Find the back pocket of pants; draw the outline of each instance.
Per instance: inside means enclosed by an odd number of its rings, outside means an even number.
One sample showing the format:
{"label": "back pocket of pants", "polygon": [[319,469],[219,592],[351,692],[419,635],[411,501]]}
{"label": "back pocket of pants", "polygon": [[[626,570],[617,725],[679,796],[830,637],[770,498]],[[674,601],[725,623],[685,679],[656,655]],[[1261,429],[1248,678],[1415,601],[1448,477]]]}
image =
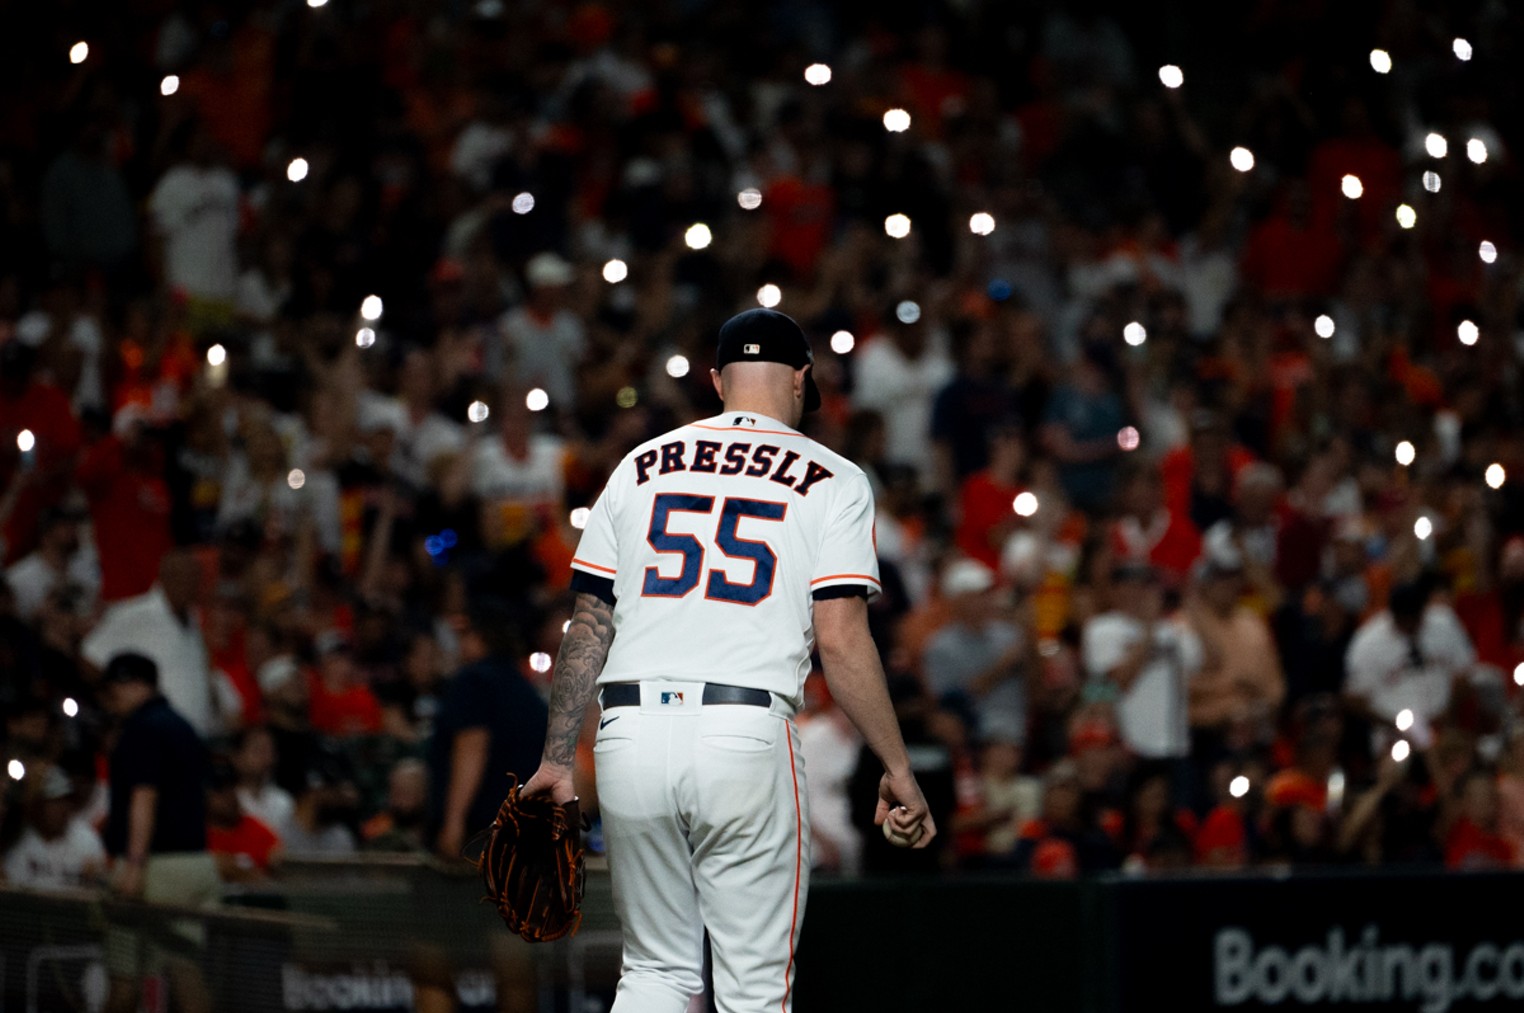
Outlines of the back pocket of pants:
{"label": "back pocket of pants", "polygon": [[774,748],[784,721],[761,708],[734,706],[707,707],[700,717],[702,724],[700,738],[702,746],[730,753],[764,753]]}

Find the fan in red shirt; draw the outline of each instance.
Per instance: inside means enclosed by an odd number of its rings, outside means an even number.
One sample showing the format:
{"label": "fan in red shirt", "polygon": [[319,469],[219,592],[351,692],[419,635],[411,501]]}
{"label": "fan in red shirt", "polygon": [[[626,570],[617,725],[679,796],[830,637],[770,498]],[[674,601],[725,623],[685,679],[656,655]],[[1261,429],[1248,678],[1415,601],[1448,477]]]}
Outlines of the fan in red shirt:
{"label": "fan in red shirt", "polygon": [[313,730],[321,734],[343,738],[380,733],[382,725],[382,711],[378,700],[364,679],[353,658],[351,646],[341,633],[330,632],[318,638],[319,670],[310,680],[310,720]]}
{"label": "fan in red shirt", "polygon": [[126,406],[117,413],[114,434],[93,444],[84,454],[76,473],[76,480],[85,493],[90,506],[102,577],[101,600],[106,603],[146,593],[157,580],[161,558],[173,545],[170,526],[171,496],[162,475],[162,449],[146,428],[141,407]]}
{"label": "fan in red shirt", "polygon": [[276,834],[262,822],[243,811],[237,795],[237,777],[231,765],[224,760],[213,764],[212,782],[207,797],[208,826],[207,831],[207,847],[216,860],[221,878],[226,882],[242,882],[264,878],[279,860],[280,842]]}
{"label": "fan in red shirt", "polygon": [[[16,494],[8,517],[0,516],[4,539],[0,541],[0,563],[12,562],[31,552],[36,534],[36,523],[46,505],[60,501],[67,487],[68,472],[80,447],[81,432],[66,393],[33,377],[35,351],[15,338],[0,344],[0,499],[15,485]],[[34,442],[32,449],[24,455],[18,447],[18,438],[23,429],[31,432]]]}
{"label": "fan in red shirt", "polygon": [[1019,432],[1013,429],[1002,429],[991,435],[990,466],[969,476],[963,483],[960,494],[961,518],[955,533],[956,544],[962,553],[998,572],[1002,547],[1017,523],[1013,507],[1014,500],[1022,490],[1017,481],[1025,456],[1024,444]]}
{"label": "fan in red shirt", "polygon": [[1466,772],[1457,787],[1459,814],[1446,838],[1445,859],[1447,868],[1470,870],[1494,870],[1514,867],[1516,854],[1514,844],[1499,832],[1499,799],[1496,781],[1492,774],[1479,767]]}
{"label": "fan in red shirt", "polygon": [[1175,515],[1187,518],[1201,531],[1232,514],[1232,494],[1238,474],[1256,459],[1252,453],[1232,441],[1222,421],[1215,413],[1204,410],[1192,416],[1190,443],[1165,455],[1159,465],[1163,485],[1165,506]]}
{"label": "fan in red shirt", "polygon": [[1111,524],[1109,539],[1111,551],[1117,562],[1146,563],[1164,574],[1171,585],[1177,587],[1184,584],[1194,563],[1201,553],[1201,535],[1187,515],[1173,511],[1165,505],[1164,486],[1158,470],[1152,465],[1142,465],[1125,478],[1119,499],[1121,506],[1120,516]]}

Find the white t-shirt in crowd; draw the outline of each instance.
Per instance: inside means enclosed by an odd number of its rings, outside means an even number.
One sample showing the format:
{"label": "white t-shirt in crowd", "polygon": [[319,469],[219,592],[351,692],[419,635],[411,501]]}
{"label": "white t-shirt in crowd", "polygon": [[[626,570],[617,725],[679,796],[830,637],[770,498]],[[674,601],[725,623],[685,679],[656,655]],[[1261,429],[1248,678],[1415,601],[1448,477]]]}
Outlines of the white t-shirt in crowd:
{"label": "white t-shirt in crowd", "polygon": [[552,405],[569,407],[575,404],[577,367],[586,351],[587,342],[583,325],[576,315],[566,310],[558,310],[546,321],[522,305],[506,312],[500,321],[498,339],[503,347],[501,351],[508,361],[500,365],[498,349],[490,346],[486,367],[490,376],[497,377],[500,369],[506,367],[508,377],[523,387],[545,389]]}
{"label": "white t-shirt in crowd", "polygon": [[[1122,740],[1136,755],[1151,758],[1183,757],[1189,750],[1187,685],[1202,665],[1202,649],[1198,638],[1185,623],[1168,619],[1155,625],[1152,633],[1154,648],[1132,684],[1122,692],[1116,707]],[[1091,618],[1082,631],[1082,654],[1085,669],[1092,679],[1104,679],[1148,632],[1140,620],[1120,612],[1110,612]]]}
{"label": "white t-shirt in crowd", "polygon": [[257,819],[284,841],[292,825],[295,807],[294,799],[288,792],[274,784],[268,784],[257,790],[239,787],[236,792],[241,807],[245,813]]}
{"label": "white t-shirt in crowd", "polygon": [[1416,659],[1412,641],[1398,630],[1388,610],[1370,617],[1356,632],[1346,653],[1346,692],[1366,698],[1373,712],[1391,721],[1403,709],[1411,709],[1419,722],[1430,722],[1448,707],[1453,679],[1468,670],[1475,662],[1474,650],[1462,624],[1452,609],[1444,603],[1429,603],[1418,628]]}
{"label": "white t-shirt in crowd", "polygon": [[165,271],[169,284],[199,298],[232,301],[238,293],[238,267],[236,249],[240,194],[237,177],[230,169],[183,164],[172,168],[160,179],[149,198],[149,210],[164,241]]}
{"label": "white t-shirt in crowd", "polygon": [[565,444],[560,438],[546,434],[535,434],[529,438],[527,455],[522,459],[510,456],[501,438],[488,436],[477,443],[473,452],[473,492],[480,500],[495,502],[507,501],[526,504],[555,503],[562,499],[564,487]]}
{"label": "white t-shirt in crowd", "polygon": [[62,571],[54,570],[39,553],[35,552],[25,557],[4,572],[5,579],[12,592],[18,617],[28,620],[35,616],[50,594],[61,585],[70,584],[80,588],[92,602],[100,587],[98,566],[92,553],[76,552]]}
{"label": "white t-shirt in crowd", "polygon": [[866,344],[858,357],[853,401],[856,408],[878,411],[884,418],[886,454],[890,461],[915,467],[925,472],[930,466],[930,431],[933,406],[937,394],[951,380],[954,371],[951,361],[929,344],[918,359],[909,359],[889,337],[881,335]]}
{"label": "white t-shirt in crowd", "polygon": [[849,723],[829,716],[817,716],[799,723],[800,752],[807,772],[806,791],[811,832],[815,840],[827,840],[835,846],[840,856],[838,871],[846,876],[860,872],[862,839],[851,819],[851,805],[848,789],[860,756],[862,741]]}
{"label": "white t-shirt in crowd", "polygon": [[78,818],[71,820],[63,835],[52,841],[47,841],[32,827],[27,827],[14,847],[6,854],[3,867],[7,881],[19,887],[41,890],[61,890],[86,885],[88,881],[104,872],[106,853],[100,835]]}
{"label": "white t-shirt in crowd", "polygon": [[121,601],[108,610],[82,643],[81,654],[93,665],[103,670],[114,656],[128,652],[141,654],[156,662],[159,672],[159,688],[172,707],[205,739],[236,727],[243,706],[236,688],[224,673],[212,670],[198,619],[193,615],[190,623],[182,623],[172,610],[162,589],[156,585],[148,593]]}

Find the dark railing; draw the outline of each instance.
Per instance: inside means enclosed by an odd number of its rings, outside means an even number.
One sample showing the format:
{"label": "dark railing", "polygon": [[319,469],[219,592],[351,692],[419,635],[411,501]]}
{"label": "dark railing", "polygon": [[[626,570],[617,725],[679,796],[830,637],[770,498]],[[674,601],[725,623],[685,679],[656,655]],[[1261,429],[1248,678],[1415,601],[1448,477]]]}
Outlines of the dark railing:
{"label": "dark railing", "polygon": [[[1117,877],[1070,883],[983,877],[843,881],[820,879],[812,886],[798,959],[797,1013],[1043,1010],[1047,1013],[1348,1008],[1353,1011],[1524,1009],[1524,875],[1379,872],[1362,874],[1140,879]],[[460,1010],[536,1009],[542,1013],[607,1009],[617,975],[620,942],[604,868],[595,862],[589,880],[584,927],[575,939],[533,948],[507,936],[472,873],[420,857],[290,862],[278,882],[233,893],[222,908],[204,911],[120,901],[81,891],[59,895],[0,888],[0,1013],[98,1010],[106,985],[104,946],[109,926],[128,927],[141,939],[144,1009],[163,1009],[169,983],[158,955],[171,952],[194,962],[218,1013],[271,1013],[289,1010],[411,1010],[417,988],[453,990]],[[204,926],[204,945],[188,948],[176,930],[190,919]]]}

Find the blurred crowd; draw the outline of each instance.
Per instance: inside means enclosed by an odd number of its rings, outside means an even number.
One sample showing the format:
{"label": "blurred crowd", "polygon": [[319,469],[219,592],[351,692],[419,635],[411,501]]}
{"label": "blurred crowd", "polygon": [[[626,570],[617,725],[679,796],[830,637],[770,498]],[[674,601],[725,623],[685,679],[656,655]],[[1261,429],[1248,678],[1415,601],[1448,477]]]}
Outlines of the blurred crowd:
{"label": "blurred crowd", "polygon": [[1467,869],[1524,865],[1524,402],[1516,103],[1524,13],[1501,3],[1243,4],[1167,17],[1098,3],[741,4],[232,0],[46,4],[0,35],[0,557],[3,875],[15,885],[70,887],[103,880],[154,896],[153,856],[207,853],[222,882],[261,882],[286,859],[381,849],[456,856],[539,756],[550,667],[569,611],[569,561],[588,507],[629,447],[716,407],[708,376],[718,324],[759,301],[795,316],[812,336],[825,407],[804,428],[869,471],[885,587],[871,620],[920,778],[943,831],[934,850],[897,852],[869,832],[875,771],[817,675],[802,720],[817,868],[847,875],[914,867],[1003,869],[1040,875],[1403,863]]}

